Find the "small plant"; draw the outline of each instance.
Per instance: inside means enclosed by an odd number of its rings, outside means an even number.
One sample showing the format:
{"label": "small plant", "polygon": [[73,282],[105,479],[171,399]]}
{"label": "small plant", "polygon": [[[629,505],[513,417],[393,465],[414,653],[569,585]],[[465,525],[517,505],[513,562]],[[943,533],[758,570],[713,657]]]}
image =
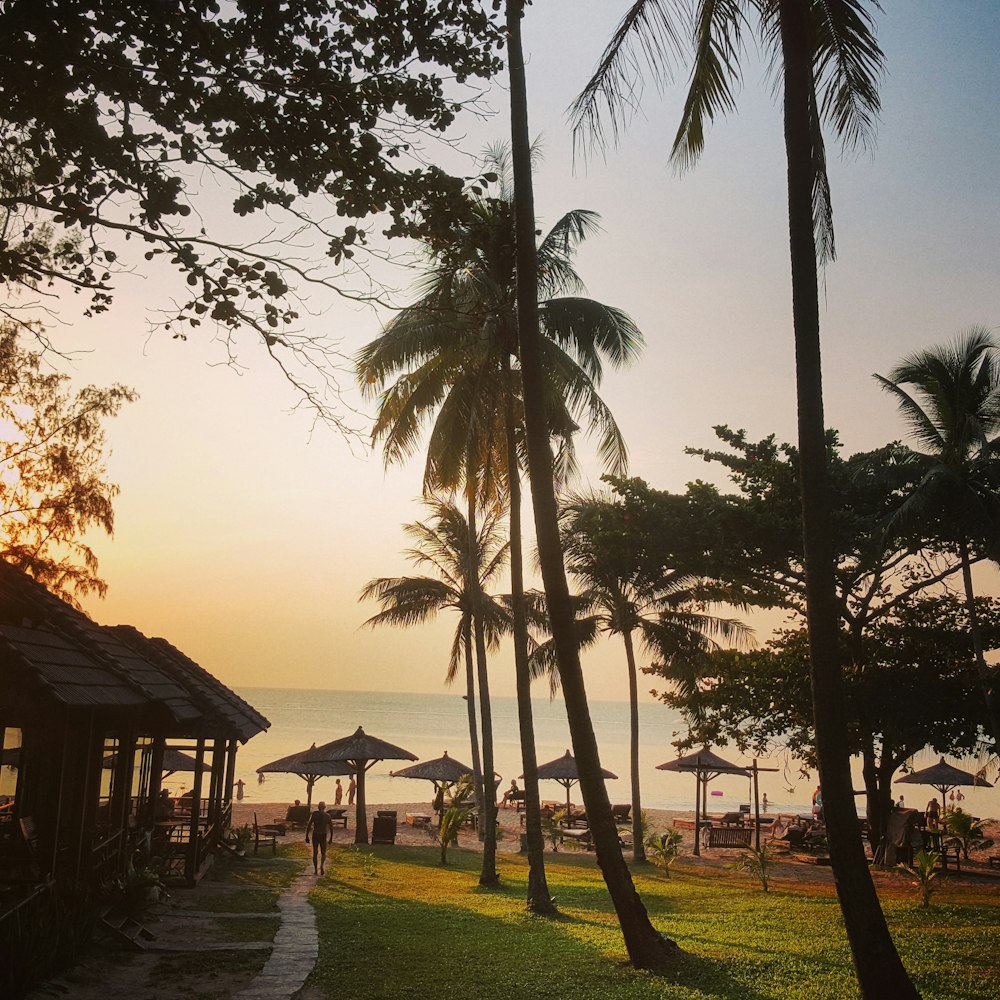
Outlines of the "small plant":
{"label": "small plant", "polygon": [[253,832],[252,827],[247,823],[237,827],[231,827],[228,831],[227,836],[227,840],[245,853],[249,848],[253,838]]}
{"label": "small plant", "polygon": [[992,846],[993,841],[985,836],[982,825],[968,813],[964,812],[960,807],[946,815],[945,826],[947,832],[961,847],[964,859],[968,861],[970,849],[977,849]]}
{"label": "small plant", "polygon": [[928,908],[932,893],[938,888],[935,882],[938,874],[936,867],[941,855],[933,851],[929,852],[921,850],[914,856],[914,862],[912,866],[900,865],[901,869],[914,878],[913,884],[919,891],[922,908]]}
{"label": "small plant", "polygon": [[658,867],[662,869],[665,877],[670,878],[670,869],[680,856],[683,833],[677,829],[672,829],[662,835],[651,833],[645,840],[649,859]]}
{"label": "small plant", "polygon": [[447,865],[447,849],[450,844],[457,844],[458,834],[461,828],[468,819],[471,811],[467,808],[452,805],[442,813],[439,826],[437,830],[437,837],[441,850],[441,865]]}
{"label": "small plant", "polygon": [[773,851],[765,842],[758,848],[751,847],[738,860],[727,866],[730,870],[747,872],[758,879],[765,893],[769,891],[770,870],[774,860]]}
{"label": "small plant", "polygon": [[364,854],[362,870],[364,876],[368,878],[375,878],[377,875],[377,858],[373,852],[368,852]]}
{"label": "small plant", "polygon": [[541,825],[543,837],[551,843],[553,852],[557,854],[559,843],[563,841],[562,824],[566,816],[566,810],[560,810],[549,816],[543,816],[541,820]]}

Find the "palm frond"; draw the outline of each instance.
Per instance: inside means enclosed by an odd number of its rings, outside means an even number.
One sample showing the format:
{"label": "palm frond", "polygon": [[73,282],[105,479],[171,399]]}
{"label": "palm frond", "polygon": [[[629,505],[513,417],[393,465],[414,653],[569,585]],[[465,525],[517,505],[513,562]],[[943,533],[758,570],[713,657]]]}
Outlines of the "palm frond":
{"label": "palm frond", "polygon": [[673,72],[673,62],[684,49],[679,23],[686,15],[686,5],[677,0],[637,0],[629,9],[615,31],[593,75],[570,108],[574,149],[582,148],[585,152],[592,146],[602,150],[606,148],[605,115],[614,144],[639,109],[643,92],[641,70],[643,63],[649,68],[658,85],[671,80]]}
{"label": "palm frond", "polygon": [[680,122],[671,151],[671,160],[682,170],[693,166],[704,148],[706,125],[718,116],[735,110],[735,91],[741,82],[740,59],[743,52],[742,31],[745,24],[742,0],[700,0],[695,11],[693,30],[694,55],[689,87]]}

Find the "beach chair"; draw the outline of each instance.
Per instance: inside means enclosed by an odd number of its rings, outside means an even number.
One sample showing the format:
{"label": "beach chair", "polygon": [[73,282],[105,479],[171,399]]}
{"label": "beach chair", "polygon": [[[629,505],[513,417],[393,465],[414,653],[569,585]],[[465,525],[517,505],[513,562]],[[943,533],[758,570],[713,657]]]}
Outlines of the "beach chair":
{"label": "beach chair", "polygon": [[272,847],[272,854],[276,855],[277,837],[279,833],[276,827],[270,826],[259,826],[257,818],[257,814],[253,813],[253,820],[254,854],[256,856],[261,845]]}
{"label": "beach chair", "polygon": [[387,844],[394,845],[397,831],[397,819],[394,812],[390,815],[377,814],[373,820],[371,844]]}
{"label": "beach chair", "polygon": [[612,805],[612,812],[614,820],[617,824],[623,824],[631,822],[630,814],[631,812],[631,805],[627,803],[617,804]]}

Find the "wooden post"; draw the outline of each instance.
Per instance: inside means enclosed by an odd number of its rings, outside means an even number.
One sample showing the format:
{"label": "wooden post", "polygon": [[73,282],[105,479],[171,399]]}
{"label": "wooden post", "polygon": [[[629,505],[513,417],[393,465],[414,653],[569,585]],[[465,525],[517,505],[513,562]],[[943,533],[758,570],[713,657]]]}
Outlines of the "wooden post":
{"label": "wooden post", "polygon": [[199,736],[197,741],[196,762],[192,792],[190,823],[190,841],[188,847],[188,862],[186,876],[187,880],[192,884],[196,881],[200,861],[199,852],[199,830],[201,810],[202,774],[205,750],[205,740],[203,736]]}

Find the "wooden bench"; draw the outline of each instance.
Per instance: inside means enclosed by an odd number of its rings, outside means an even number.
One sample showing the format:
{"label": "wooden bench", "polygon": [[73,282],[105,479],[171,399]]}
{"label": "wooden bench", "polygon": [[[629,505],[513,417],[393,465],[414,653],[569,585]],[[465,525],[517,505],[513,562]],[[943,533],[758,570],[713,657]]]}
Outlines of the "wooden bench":
{"label": "wooden bench", "polygon": [[713,826],[706,828],[703,832],[703,842],[705,847],[709,849],[745,849],[751,847],[752,837],[752,832],[749,828],[739,827],[717,827]]}

